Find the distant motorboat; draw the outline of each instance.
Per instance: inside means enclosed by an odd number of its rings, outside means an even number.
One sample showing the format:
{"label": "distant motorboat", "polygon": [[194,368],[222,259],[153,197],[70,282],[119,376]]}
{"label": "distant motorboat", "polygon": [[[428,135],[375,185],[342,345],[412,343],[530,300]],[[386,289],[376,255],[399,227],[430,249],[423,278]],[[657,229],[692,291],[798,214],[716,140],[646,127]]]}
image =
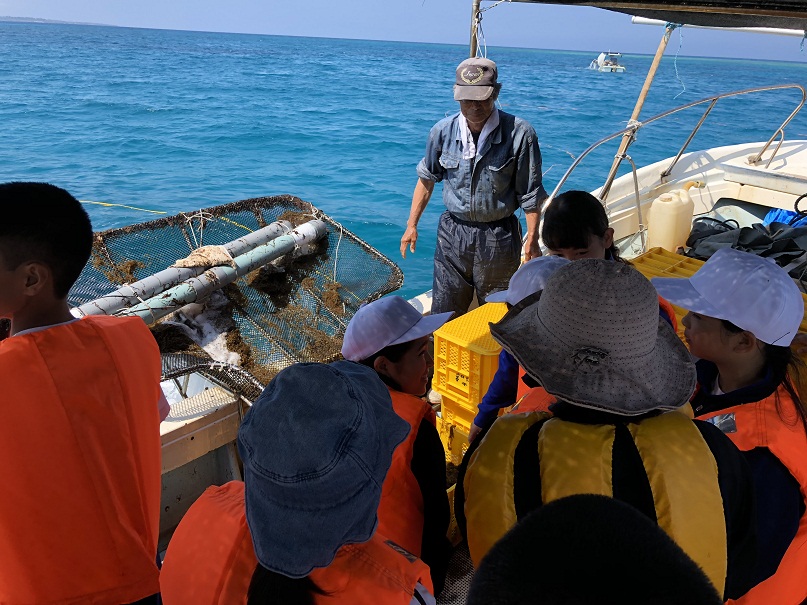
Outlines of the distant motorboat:
{"label": "distant motorboat", "polygon": [[620,73],[625,72],[626,68],[618,62],[622,55],[619,53],[609,52],[601,52],[597,58],[598,59],[593,60],[589,66],[589,69],[596,70],[602,72]]}

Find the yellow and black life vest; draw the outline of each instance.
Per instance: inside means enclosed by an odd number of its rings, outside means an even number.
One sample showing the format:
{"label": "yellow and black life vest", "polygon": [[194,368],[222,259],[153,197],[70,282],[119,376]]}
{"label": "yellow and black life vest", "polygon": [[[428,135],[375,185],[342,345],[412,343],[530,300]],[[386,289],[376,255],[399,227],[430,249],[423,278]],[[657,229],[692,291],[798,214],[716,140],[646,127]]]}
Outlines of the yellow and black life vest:
{"label": "yellow and black life vest", "polygon": [[[488,550],[518,521],[514,493],[515,451],[526,431],[537,423],[543,423],[538,432],[537,444],[540,475],[541,499],[544,504],[575,494],[596,494],[613,497],[612,458],[616,425],[608,424],[595,425],[575,423],[535,413],[506,415],[496,421],[470,459],[464,481],[468,543],[472,559],[477,566]],[[704,571],[722,595],[724,589],[727,567],[727,540],[722,498],[718,483],[717,463],[698,429],[686,415],[673,411],[626,425],[643,463],[651,489],[658,524]]]}

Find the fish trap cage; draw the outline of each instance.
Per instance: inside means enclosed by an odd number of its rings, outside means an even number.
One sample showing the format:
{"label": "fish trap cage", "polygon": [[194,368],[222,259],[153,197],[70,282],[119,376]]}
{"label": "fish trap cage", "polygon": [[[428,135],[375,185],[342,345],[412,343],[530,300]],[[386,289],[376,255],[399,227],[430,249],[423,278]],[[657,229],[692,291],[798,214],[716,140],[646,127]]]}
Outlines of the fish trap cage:
{"label": "fish trap cage", "polygon": [[228,350],[238,353],[240,360],[237,366],[217,361],[182,331],[172,328],[171,322],[158,322],[151,327],[163,355],[163,378],[167,380],[192,372],[201,373],[215,383],[240,393],[251,402],[278,371],[296,362],[329,362],[338,358],[346,325],[360,305],[400,288],[404,279],[401,270],[390,260],[310,204],[290,195],[250,199],[96,233],[91,260],[85,267],[69,296],[69,304],[77,307],[106,295],[117,287],[148,277],[168,267],[201,246],[225,244],[276,221],[287,221],[296,226],[314,219],[327,223],[327,234],[311,254],[295,257],[290,254],[265,267],[241,277],[221,290],[226,299],[223,311],[231,321],[225,335]]}

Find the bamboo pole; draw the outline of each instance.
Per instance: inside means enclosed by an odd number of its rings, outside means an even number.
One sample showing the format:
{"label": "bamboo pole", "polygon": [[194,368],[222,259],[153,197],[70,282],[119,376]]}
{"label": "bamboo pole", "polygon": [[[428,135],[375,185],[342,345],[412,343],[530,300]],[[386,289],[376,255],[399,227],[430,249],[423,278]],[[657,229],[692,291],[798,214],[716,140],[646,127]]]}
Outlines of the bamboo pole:
{"label": "bamboo pole", "polygon": [[473,0],[472,7],[471,27],[470,34],[470,42],[469,57],[472,58],[476,56],[478,44],[478,24],[477,17],[479,14],[481,4],[481,0]]}
{"label": "bamboo pole", "polygon": [[[676,26],[668,23],[654,57],[636,103],[630,119],[631,123],[637,121],[646,99],[660,63],[669,41],[671,35]],[[600,192],[600,199],[605,202],[624,155],[633,140],[634,136],[634,132],[629,132],[624,134],[618,150],[607,178]]]}

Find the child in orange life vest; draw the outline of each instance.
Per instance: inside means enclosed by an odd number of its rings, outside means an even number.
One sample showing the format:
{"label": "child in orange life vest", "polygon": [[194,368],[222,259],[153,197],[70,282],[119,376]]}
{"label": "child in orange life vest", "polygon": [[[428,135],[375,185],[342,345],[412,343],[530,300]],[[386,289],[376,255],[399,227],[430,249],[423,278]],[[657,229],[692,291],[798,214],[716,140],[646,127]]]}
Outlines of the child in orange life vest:
{"label": "child in orange life vest", "polygon": [[807,489],[807,412],[794,387],[796,361],[789,348],[805,313],[800,291],[784,270],[770,260],[734,249],[721,249],[716,252],[695,275],[688,279],[657,278],[652,281],[659,291],[672,302],[689,310],[684,320],[685,336],[692,355],[700,359],[697,363],[699,388],[691,402],[697,418],[708,420],[723,430],[744,454],[754,473],[759,551],[753,580],[756,585],[736,602],[746,605],[764,604],[795,605],[807,600],[807,518],[804,514]]}
{"label": "child in orange life vest", "polygon": [[[602,203],[588,192],[572,190],[561,194],[549,203],[544,213],[541,238],[550,255],[572,261],[584,259],[607,259],[623,262],[614,243],[614,229],[609,226],[608,218]],[[503,350],[499,358],[499,367],[488,390],[479,406],[479,412],[475,418],[469,434],[469,442],[473,440],[494,422],[500,409],[514,404],[530,390],[538,385],[528,377],[520,378],[518,365],[510,354]],[[508,291],[488,296],[488,302],[506,302],[513,305],[543,289],[543,282],[551,273],[547,274],[543,281],[518,286],[519,270],[514,274]],[[675,328],[675,317],[671,309],[661,308],[661,315]]]}
{"label": "child in orange life vest", "polygon": [[[239,429],[238,448],[244,463],[246,517],[258,563],[248,591],[248,605],[292,604],[397,605],[434,604],[428,570],[422,561],[376,530],[378,507],[385,476],[393,460],[393,453],[411,431],[406,421],[394,413],[388,390],[371,368],[342,360],[332,364],[297,364],[279,373],[256,401]],[[191,601],[198,605],[234,605],[242,601],[234,600],[208,602]],[[175,605],[191,603],[187,599]]]}
{"label": "child in orange life vest", "polygon": [[362,306],[350,321],[344,337],[342,353],[345,358],[372,367],[388,387],[395,412],[410,424],[411,430],[406,442],[396,450],[390,470],[385,479],[379,511],[379,532],[421,558],[430,568],[436,594],[440,593],[443,586],[451,549],[446,535],[450,520],[450,512],[445,483],[445,453],[435,425],[435,415],[430,405],[422,399],[428,387],[429,373],[434,361],[428,351],[431,334],[450,318],[451,312],[424,317],[401,296],[389,296]]}
{"label": "child in orange life vest", "polygon": [[87,317],[79,321],[70,314],[66,296],[90,256],[93,235],[90,220],[80,203],[65,190],[44,183],[8,183],[0,185],[0,318],[10,319],[10,336],[0,342],[0,381],[3,391],[0,453],[5,489],[0,504],[0,602],[10,605],[34,603],[89,603],[114,605],[155,602],[159,587],[156,560],[159,523],[161,479],[159,423],[161,361],[158,348],[146,325],[138,318]]}

